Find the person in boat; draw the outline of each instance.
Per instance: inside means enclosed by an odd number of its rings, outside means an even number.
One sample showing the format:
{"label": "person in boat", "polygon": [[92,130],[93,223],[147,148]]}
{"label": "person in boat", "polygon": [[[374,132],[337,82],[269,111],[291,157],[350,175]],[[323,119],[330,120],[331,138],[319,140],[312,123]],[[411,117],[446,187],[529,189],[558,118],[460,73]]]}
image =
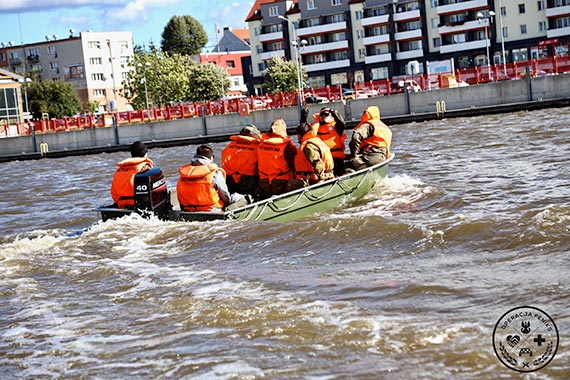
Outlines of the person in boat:
{"label": "person in boat", "polygon": [[244,196],[238,193],[229,193],[226,183],[226,173],[213,162],[214,154],[213,149],[208,145],[203,144],[197,147],[196,153],[190,163],[179,168],[180,177],[177,184],[177,196],[182,211],[219,211],[237,208],[245,205],[248,203]]}
{"label": "person in boat", "polygon": [[297,127],[296,132],[300,145],[295,158],[295,168],[296,172],[295,179],[291,181],[289,188],[290,190],[304,186],[317,183],[334,177],[333,171],[334,167],[334,162],[330,147],[317,136],[315,131],[309,123],[302,123]]}
{"label": "person in boat", "polygon": [[133,208],[135,203],[134,198],[134,175],[146,171],[154,167],[153,161],[147,157],[147,147],[142,141],[135,141],[130,148],[131,157],[122,161],[117,164],[118,168],[115,173],[112,181],[111,190],[111,195],[118,208]]}
{"label": "person in boat", "polygon": [[258,147],[259,194],[258,198],[267,198],[273,195],[278,195],[287,192],[287,185],[290,180],[294,178],[295,168],[295,157],[297,153],[297,149],[288,136],[286,122],[282,119],[275,119],[271,125],[267,133],[262,134],[261,141]]}
{"label": "person in boat", "polygon": [[262,135],[255,125],[249,125],[241,129],[238,135],[229,137],[231,141],[222,151],[222,167],[226,172],[226,181],[228,189],[231,193],[238,192],[236,193],[255,195],[257,191],[259,179],[258,168],[258,146]]}
{"label": "person in boat", "polygon": [[347,166],[349,171],[359,170],[377,164],[386,160],[389,156],[390,147],[392,139],[392,133],[389,127],[380,120],[380,112],[378,106],[369,106],[363,113],[360,123],[355,128],[349,146],[351,154],[351,158],[348,162]]}
{"label": "person in boat", "polygon": [[[345,147],[346,134],[344,132],[346,124],[343,118],[336,109],[323,107],[318,114],[313,115],[313,117],[316,121],[312,126],[312,127],[316,134],[330,149],[334,162],[334,171],[335,175],[342,175],[344,171]],[[307,121],[301,120],[301,123]]]}

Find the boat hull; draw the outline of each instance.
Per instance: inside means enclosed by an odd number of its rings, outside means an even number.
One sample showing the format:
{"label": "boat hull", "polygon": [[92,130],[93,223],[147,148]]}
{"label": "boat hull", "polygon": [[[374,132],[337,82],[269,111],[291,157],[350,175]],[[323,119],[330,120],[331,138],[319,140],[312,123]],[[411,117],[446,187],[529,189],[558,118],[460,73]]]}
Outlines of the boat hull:
{"label": "boat hull", "polygon": [[[389,161],[393,160],[393,154],[388,160],[379,164],[317,184],[295,190],[291,192],[253,203],[238,209],[222,212],[188,212],[173,210],[157,215],[162,219],[176,221],[199,221],[224,220],[278,221],[280,222],[293,220],[306,217],[338,208],[345,204],[352,202],[364,196],[374,187],[376,183],[387,175]],[[108,207],[101,207],[97,209],[103,221],[114,219],[130,214],[137,211]]]}

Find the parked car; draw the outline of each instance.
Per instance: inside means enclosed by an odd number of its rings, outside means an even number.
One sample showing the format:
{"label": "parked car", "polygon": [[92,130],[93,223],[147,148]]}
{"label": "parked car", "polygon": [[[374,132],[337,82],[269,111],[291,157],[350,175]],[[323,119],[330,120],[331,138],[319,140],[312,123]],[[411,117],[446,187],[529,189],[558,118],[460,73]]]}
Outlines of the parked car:
{"label": "parked car", "polygon": [[400,80],[398,83],[398,87],[403,90],[406,86],[408,90],[408,92],[417,92],[422,91],[422,89],[420,85],[414,80]]}
{"label": "parked car", "polygon": [[305,102],[309,104],[322,103],[328,103],[329,101],[329,99],[325,97],[320,96],[313,94],[309,94],[309,95],[305,97]]}

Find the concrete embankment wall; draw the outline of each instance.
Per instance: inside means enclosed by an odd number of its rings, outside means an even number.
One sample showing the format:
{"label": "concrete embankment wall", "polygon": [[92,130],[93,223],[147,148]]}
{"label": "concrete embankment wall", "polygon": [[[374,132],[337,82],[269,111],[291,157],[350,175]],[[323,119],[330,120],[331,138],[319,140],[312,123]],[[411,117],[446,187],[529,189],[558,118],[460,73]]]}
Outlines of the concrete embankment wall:
{"label": "concrete embankment wall", "polygon": [[[299,107],[288,107],[254,111],[247,117],[233,114],[127,125],[122,125],[117,128],[111,127],[41,134],[34,136],[24,136],[0,139],[0,161],[36,158],[41,157],[40,150],[46,148],[50,151],[43,156],[53,157],[94,152],[121,150],[134,141],[141,140],[153,146],[165,146],[180,145],[211,140],[226,140],[227,136],[238,132],[246,123],[254,124],[262,131],[266,131],[274,119],[283,118],[292,129],[299,123]],[[366,108],[372,105],[380,106],[382,118],[387,124],[434,119],[441,116],[441,111],[445,110],[447,117],[468,116],[478,114],[570,105],[570,74],[527,79],[516,80],[450,89],[442,89],[406,94],[400,94],[325,104],[339,110],[345,117],[350,128],[355,125]],[[323,104],[310,105],[311,113],[317,113]]]}

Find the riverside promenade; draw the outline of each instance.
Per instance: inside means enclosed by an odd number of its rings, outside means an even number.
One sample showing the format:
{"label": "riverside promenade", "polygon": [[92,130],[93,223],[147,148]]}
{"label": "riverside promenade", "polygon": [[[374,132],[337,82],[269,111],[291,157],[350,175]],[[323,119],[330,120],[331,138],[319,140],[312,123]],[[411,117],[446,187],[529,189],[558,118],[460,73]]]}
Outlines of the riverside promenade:
{"label": "riverside promenade", "polygon": [[[252,111],[248,116],[242,116],[238,113],[175,120],[159,121],[91,129],[66,131],[5,138],[0,139],[0,162],[81,155],[126,150],[133,141],[142,140],[150,147],[164,147],[226,141],[246,124],[254,124],[262,131],[266,131],[274,119],[283,118],[287,123],[291,134],[299,122],[299,106]],[[362,113],[368,106],[375,105],[380,107],[382,120],[389,125],[446,118],[465,117],[546,108],[557,108],[570,106],[570,74],[560,74],[533,78],[529,76],[523,79],[489,83],[465,87],[442,89],[412,93],[405,93],[361,99],[309,105],[311,113],[317,113],[322,106],[334,107],[346,118],[348,128],[353,128],[358,122]]]}

